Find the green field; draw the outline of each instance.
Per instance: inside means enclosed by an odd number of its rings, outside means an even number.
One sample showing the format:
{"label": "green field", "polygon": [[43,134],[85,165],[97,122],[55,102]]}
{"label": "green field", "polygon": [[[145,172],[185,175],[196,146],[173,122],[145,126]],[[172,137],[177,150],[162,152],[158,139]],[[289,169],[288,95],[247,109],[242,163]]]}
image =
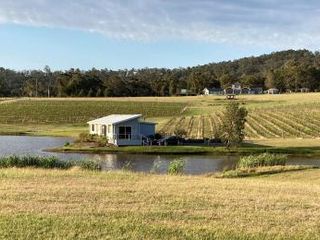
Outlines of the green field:
{"label": "green field", "polygon": [[319,170],[310,170],[259,177],[240,179],[220,179],[204,176],[177,176],[137,174],[126,172],[93,172],[77,170],[5,169],[0,169],[0,239],[247,239],[320,239],[320,233],[320,177]]}
{"label": "green field", "polygon": [[[33,99],[20,99],[5,101],[0,105],[0,133],[7,134],[23,133],[39,135],[53,135],[74,136],[87,129],[86,122],[92,119],[114,113],[141,113],[148,119],[158,123],[157,130],[164,134],[172,134],[178,128],[185,129],[189,138],[200,139],[205,137],[209,138],[213,136],[219,123],[222,119],[222,109],[228,101],[222,96],[214,96],[210,97],[198,96],[196,97],[149,97],[127,98],[103,98]],[[308,94],[266,95],[257,95],[239,96],[237,100],[247,108],[249,113],[246,125],[246,139],[260,141],[272,139],[276,142],[279,139],[316,139],[320,137],[320,93],[310,93]]]}

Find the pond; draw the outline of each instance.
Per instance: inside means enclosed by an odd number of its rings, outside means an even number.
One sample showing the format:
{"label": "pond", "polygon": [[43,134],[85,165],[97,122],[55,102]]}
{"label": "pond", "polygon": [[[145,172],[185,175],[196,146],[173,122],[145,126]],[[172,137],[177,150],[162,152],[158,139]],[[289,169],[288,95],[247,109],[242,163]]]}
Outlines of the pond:
{"label": "pond", "polygon": [[[68,142],[72,142],[72,139],[68,138],[46,137],[14,136],[0,136],[0,156],[17,155],[48,155],[55,156],[66,161],[69,160],[95,159],[102,162],[103,170],[128,169],[140,172],[147,172],[166,173],[170,162],[176,159],[180,159],[185,162],[184,171],[185,174],[202,174],[216,172],[234,168],[239,157],[235,156],[217,155],[160,155],[138,154],[118,153],[110,154],[91,154],[69,153],[54,153],[44,152],[43,149],[51,148],[61,146]],[[295,157],[290,156],[288,160],[288,164],[300,165],[299,164],[320,166],[320,158]]]}

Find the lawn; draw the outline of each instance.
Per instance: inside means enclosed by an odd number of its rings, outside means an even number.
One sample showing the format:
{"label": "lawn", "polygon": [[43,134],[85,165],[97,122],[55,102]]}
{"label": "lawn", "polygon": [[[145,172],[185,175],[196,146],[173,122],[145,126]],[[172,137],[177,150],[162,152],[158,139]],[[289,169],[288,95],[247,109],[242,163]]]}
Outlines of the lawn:
{"label": "lawn", "polygon": [[320,170],[312,170],[241,179],[221,179],[205,176],[183,176],[149,175],[126,172],[93,172],[78,170],[2,169],[0,173],[0,239],[139,239],[320,239]]}

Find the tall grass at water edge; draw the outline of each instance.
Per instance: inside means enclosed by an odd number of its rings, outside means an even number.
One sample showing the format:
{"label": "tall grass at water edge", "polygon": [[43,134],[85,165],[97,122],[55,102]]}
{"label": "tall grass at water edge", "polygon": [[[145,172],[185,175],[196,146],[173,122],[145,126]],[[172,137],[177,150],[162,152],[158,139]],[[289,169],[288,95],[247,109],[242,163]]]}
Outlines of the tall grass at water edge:
{"label": "tall grass at water edge", "polygon": [[49,169],[69,169],[73,167],[80,167],[81,169],[92,170],[100,170],[101,168],[100,164],[94,160],[79,160],[75,161],[67,160],[69,161],[62,160],[54,156],[21,156],[11,155],[13,156],[0,157],[0,168],[10,168],[14,167],[21,168],[29,167]]}

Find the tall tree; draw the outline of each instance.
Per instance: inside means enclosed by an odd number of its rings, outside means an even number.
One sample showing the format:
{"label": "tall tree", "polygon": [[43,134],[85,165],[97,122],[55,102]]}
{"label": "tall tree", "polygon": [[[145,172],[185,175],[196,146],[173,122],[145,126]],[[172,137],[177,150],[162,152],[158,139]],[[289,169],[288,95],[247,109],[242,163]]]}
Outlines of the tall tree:
{"label": "tall tree", "polygon": [[240,103],[232,101],[231,102],[227,104],[223,114],[222,121],[222,123],[219,129],[219,133],[220,137],[226,145],[227,147],[240,145],[239,144],[243,141],[245,134],[245,132],[244,132],[247,113],[247,111],[244,107],[240,107]]}

